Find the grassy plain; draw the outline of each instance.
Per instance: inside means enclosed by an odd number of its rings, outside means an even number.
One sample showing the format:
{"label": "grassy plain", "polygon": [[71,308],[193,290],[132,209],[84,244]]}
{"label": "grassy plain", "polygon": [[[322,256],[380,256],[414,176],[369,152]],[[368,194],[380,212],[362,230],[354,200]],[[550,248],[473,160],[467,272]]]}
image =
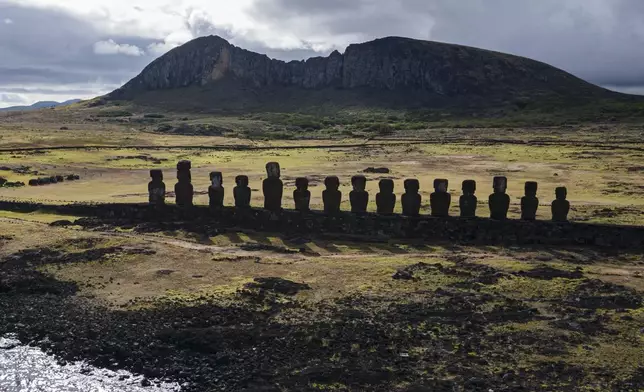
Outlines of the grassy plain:
{"label": "grassy plain", "polygon": [[[522,128],[444,128],[399,131],[383,136],[363,133],[350,136],[327,134],[326,139],[314,134],[293,140],[274,139],[270,126],[264,123],[264,137],[247,138],[237,132],[228,136],[200,136],[159,133],[148,128],[138,129],[120,124],[70,124],[63,131],[52,124],[30,123],[0,124],[0,166],[15,168],[26,166],[45,175],[72,173],[81,174],[81,181],[40,187],[0,188],[0,198],[61,201],[140,202],[147,200],[148,169],[164,169],[166,188],[171,192],[175,181],[175,165],[178,160],[189,159],[193,164],[193,180],[199,204],[207,204],[208,172],[216,170],[223,172],[227,204],[233,204],[232,191],[235,175],[245,174],[250,177],[254,205],[261,205],[261,181],[265,177],[264,164],[270,161],[280,161],[285,185],[285,205],[290,206],[295,177],[306,176],[311,180],[312,206],[320,209],[324,178],[329,175],[339,175],[342,185],[343,209],[349,209],[350,178],[369,167],[388,167],[390,174],[367,174],[369,192],[371,196],[370,210],[375,210],[375,196],[380,178],[394,178],[398,196],[404,192],[403,183],[406,178],[420,179],[425,213],[435,178],[449,178],[452,197],[452,214],[457,215],[461,181],[472,178],[478,183],[479,216],[488,214],[486,202],[493,176],[504,175],[509,179],[508,192],[512,199],[511,217],[518,217],[524,181],[538,181],[540,202],[539,219],[549,219],[549,204],[554,198],[554,188],[567,185],[572,208],[571,219],[581,221],[633,224],[644,224],[644,148],[641,125],[604,125],[526,129]],[[36,176],[4,170],[0,175],[11,181],[27,181]],[[230,125],[243,119],[219,120]],[[213,122],[213,118],[200,118],[201,123]],[[33,148],[25,152],[12,149]]]}

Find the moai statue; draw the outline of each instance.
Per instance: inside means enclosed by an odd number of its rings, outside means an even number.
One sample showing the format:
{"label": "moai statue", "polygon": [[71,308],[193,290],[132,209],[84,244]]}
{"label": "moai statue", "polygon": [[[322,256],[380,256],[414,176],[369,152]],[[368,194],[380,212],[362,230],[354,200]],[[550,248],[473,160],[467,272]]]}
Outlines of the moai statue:
{"label": "moai statue", "polygon": [[493,183],[494,189],[494,193],[489,196],[489,206],[490,210],[491,218],[497,220],[503,220],[507,219],[507,214],[509,209],[510,201],[510,197],[506,194],[507,186],[507,177],[494,177],[494,181]]}
{"label": "moai statue", "polygon": [[301,177],[296,179],[296,189],[293,193],[293,197],[295,204],[295,209],[301,212],[306,212],[310,211],[310,205],[311,193],[308,189],[309,184],[309,180],[305,177]]}
{"label": "moai statue", "polygon": [[209,206],[212,208],[222,208],[224,203],[224,197],[225,191],[223,185],[223,176],[221,172],[211,172],[210,175],[211,184],[208,189],[209,199]]}
{"label": "moai statue", "polygon": [[194,191],[193,186],[191,183],[191,162],[186,160],[182,160],[177,165],[177,177],[178,181],[175,186],[176,204],[179,206],[193,206],[193,201]]}
{"label": "moai statue", "polygon": [[263,192],[265,201],[264,204],[264,208],[270,211],[281,211],[282,207],[283,183],[280,177],[280,165],[276,162],[270,162],[266,164],[267,178],[263,182]]}
{"label": "moai statue", "polygon": [[235,208],[250,208],[251,190],[248,185],[249,185],[249,181],[248,176],[240,175],[235,178],[236,186],[233,191],[235,200]]}
{"label": "moai statue", "polygon": [[525,196],[521,200],[521,220],[529,220],[531,221],[536,220],[536,213],[538,208],[539,202],[538,198],[536,197],[538,186],[537,182],[530,181],[525,183]]}
{"label": "moai statue", "polygon": [[393,214],[396,201],[396,197],[394,193],[394,184],[393,180],[389,179],[382,179],[379,183],[380,192],[376,195],[377,213],[382,214]]}
{"label": "moai statue", "polygon": [[149,205],[165,205],[165,200],[166,186],[163,180],[163,171],[158,169],[154,169],[150,171],[150,176],[153,180],[148,183],[149,199]]}
{"label": "moai statue", "polygon": [[418,179],[407,179],[404,183],[405,192],[402,196],[401,200],[402,204],[403,215],[416,217],[420,215],[420,212],[422,197],[419,193],[420,185]]}
{"label": "moai statue", "polygon": [[434,179],[434,186],[435,192],[430,195],[431,215],[435,217],[445,217],[449,216],[449,210],[451,203],[451,195],[447,192],[448,186],[448,179]]}
{"label": "moai statue", "polygon": [[473,180],[465,180],[462,184],[462,190],[463,194],[460,198],[459,203],[461,213],[460,216],[463,217],[476,217],[477,199],[475,195],[476,187],[476,182]]}
{"label": "moai statue", "polygon": [[568,222],[568,214],[570,210],[570,203],[566,200],[567,194],[567,189],[564,187],[558,187],[555,192],[556,194],[556,200],[553,201],[551,207],[552,211],[553,221],[562,222]]}
{"label": "moai statue", "polygon": [[335,176],[330,176],[325,179],[325,184],[326,188],[323,192],[323,196],[324,212],[328,214],[335,214],[340,212],[341,201],[342,195],[339,190],[340,184],[339,178]]}
{"label": "moai statue", "polygon": [[351,181],[352,183],[353,189],[350,193],[351,212],[356,213],[365,213],[367,209],[369,197],[369,193],[365,190],[367,180],[365,176],[361,175],[357,175],[352,177]]}

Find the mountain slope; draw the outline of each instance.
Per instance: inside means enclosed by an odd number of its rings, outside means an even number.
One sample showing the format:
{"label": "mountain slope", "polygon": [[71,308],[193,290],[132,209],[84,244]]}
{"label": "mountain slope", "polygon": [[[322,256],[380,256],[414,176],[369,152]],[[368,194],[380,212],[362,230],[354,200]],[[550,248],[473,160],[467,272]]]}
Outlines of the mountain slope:
{"label": "mountain slope", "polygon": [[557,104],[577,105],[604,99],[638,99],[601,88],[547,64],[521,57],[464,46],[396,37],[389,37],[349,46],[343,55],[336,51],[325,57],[317,57],[302,61],[285,62],[236,47],[220,37],[211,36],[198,38],[170,51],[147,66],[138,76],[108,95],[108,99],[129,100],[181,110],[216,111],[235,109],[297,110],[320,105],[397,107],[409,109],[423,107],[488,107],[518,100],[534,102],[557,100]]}
{"label": "mountain slope", "polygon": [[49,101],[40,101],[33,104],[29,106],[15,106],[3,108],[0,108],[0,112],[19,111],[23,111],[36,110],[46,108],[56,107],[69,105],[82,101],[79,99],[68,100],[63,102]]}

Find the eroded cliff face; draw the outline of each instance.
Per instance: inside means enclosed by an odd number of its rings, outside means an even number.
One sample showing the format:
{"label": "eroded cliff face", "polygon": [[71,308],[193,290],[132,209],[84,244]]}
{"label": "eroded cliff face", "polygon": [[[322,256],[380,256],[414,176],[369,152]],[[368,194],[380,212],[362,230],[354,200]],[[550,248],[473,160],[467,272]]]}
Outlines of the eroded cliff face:
{"label": "eroded cliff face", "polygon": [[604,90],[549,65],[516,56],[456,45],[394,37],[385,38],[361,44],[350,45],[343,54],[335,51],[327,57],[317,57],[302,61],[285,62],[236,47],[220,37],[212,36],[196,39],[170,51],[146,67],[141,74],[113,93],[112,97],[132,95],[136,92],[215,84],[225,78],[234,78],[256,87],[269,86],[294,86],[306,89],[317,89],[331,87],[347,89],[370,88],[385,90],[412,90],[447,96],[470,94],[482,95],[502,91],[509,94],[539,94],[553,92],[560,93],[574,91],[581,94],[593,94]]}

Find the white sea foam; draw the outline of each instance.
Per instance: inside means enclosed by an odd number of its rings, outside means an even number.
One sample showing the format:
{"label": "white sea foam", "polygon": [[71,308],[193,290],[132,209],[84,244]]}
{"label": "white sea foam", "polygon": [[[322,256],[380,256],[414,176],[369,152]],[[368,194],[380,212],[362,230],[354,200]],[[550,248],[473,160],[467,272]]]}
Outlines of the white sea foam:
{"label": "white sea foam", "polygon": [[5,392],[165,392],[176,392],[182,390],[178,384],[152,381],[152,385],[147,387],[142,386],[143,377],[134,375],[125,371],[114,371],[92,367],[82,362],[70,363],[63,366],[58,364],[55,358],[34,347],[24,346],[13,336],[0,337],[0,391]]}

